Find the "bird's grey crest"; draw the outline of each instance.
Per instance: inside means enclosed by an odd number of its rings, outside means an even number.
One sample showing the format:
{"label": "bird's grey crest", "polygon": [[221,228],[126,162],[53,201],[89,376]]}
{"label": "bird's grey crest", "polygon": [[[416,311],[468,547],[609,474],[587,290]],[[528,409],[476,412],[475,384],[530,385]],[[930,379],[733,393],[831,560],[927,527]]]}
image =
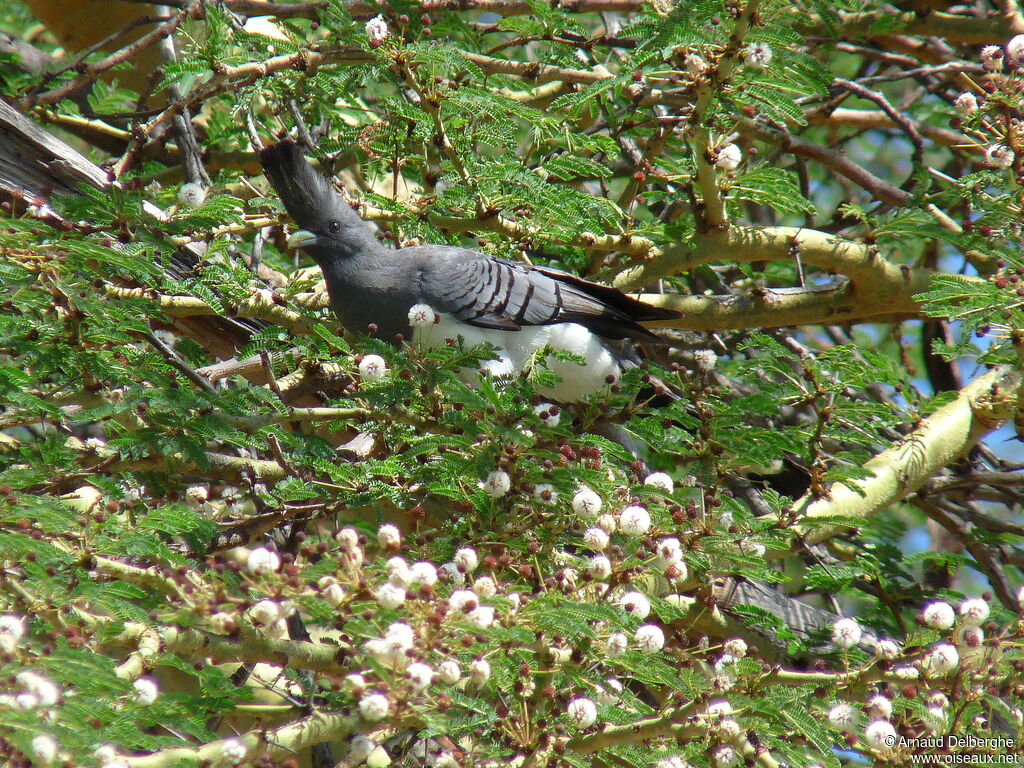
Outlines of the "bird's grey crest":
{"label": "bird's grey crest", "polygon": [[[318,247],[333,251],[338,256],[345,255],[346,245],[357,245],[363,248],[380,247],[365,223],[340,196],[329,181],[306,161],[300,148],[293,141],[283,141],[261,150],[261,159],[266,175],[279,195],[288,213],[302,229],[316,235],[317,243],[309,242],[305,247],[312,252]],[[314,257],[320,260],[318,254],[313,253]]]}

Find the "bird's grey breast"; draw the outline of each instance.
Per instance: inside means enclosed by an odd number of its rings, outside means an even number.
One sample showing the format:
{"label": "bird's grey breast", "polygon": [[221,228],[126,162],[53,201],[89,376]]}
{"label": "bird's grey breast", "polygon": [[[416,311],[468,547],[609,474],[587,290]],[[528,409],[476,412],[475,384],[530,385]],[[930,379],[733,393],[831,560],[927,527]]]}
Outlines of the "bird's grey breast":
{"label": "bird's grey breast", "polygon": [[399,251],[388,251],[383,255],[372,260],[357,258],[335,262],[325,266],[323,271],[333,309],[348,331],[367,333],[373,325],[377,328],[376,335],[390,341],[398,334],[409,339],[410,329],[408,315],[409,308],[419,302],[416,266]]}

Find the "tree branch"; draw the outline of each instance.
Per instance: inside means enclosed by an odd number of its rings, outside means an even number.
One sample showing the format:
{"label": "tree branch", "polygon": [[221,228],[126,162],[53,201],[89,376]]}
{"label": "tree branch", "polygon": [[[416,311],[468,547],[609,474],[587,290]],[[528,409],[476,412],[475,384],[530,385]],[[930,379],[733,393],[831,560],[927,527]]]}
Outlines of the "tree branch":
{"label": "tree branch", "polygon": [[[805,545],[810,546],[836,536],[843,528],[826,523],[830,517],[867,519],[908,497],[939,471],[962,456],[980,440],[1016,415],[1024,402],[1024,377],[1016,370],[1004,366],[991,371],[965,387],[954,401],[937,410],[921,422],[914,431],[863,465],[870,475],[849,485],[837,483],[829,487],[824,497],[818,498],[808,492],[793,504],[792,512],[797,524],[790,528],[801,536]],[[789,552],[769,552],[769,557],[781,557]]]}

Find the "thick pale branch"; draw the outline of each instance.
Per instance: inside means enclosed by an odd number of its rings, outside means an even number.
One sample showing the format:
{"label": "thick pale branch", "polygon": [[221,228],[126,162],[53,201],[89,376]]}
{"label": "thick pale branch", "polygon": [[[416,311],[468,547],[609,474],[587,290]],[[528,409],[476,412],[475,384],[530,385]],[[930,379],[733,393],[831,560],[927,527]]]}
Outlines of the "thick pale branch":
{"label": "thick pale branch", "polygon": [[711,332],[757,328],[775,328],[817,324],[839,324],[869,321],[880,322],[903,318],[914,318],[917,314],[917,304],[913,299],[914,291],[910,285],[897,295],[879,301],[870,296],[854,300],[853,284],[847,281],[835,281],[827,285],[802,288],[767,288],[740,295],[688,296],[677,294],[644,294],[641,299],[654,305],[674,309],[682,313],[682,317],[669,321],[650,323],[650,327],[666,327],[703,332]]}
{"label": "thick pale branch", "polygon": [[911,268],[891,262],[879,255],[874,247],[815,230],[793,227],[732,227],[726,230],[695,237],[694,246],[677,245],[667,249],[661,258],[624,271],[614,281],[614,286],[629,292],[665,277],[682,273],[704,264],[725,261],[741,262],[790,260],[797,256],[806,264],[810,264],[830,273],[846,275],[854,283],[849,295],[857,301],[883,303],[924,291],[929,285],[933,271]]}
{"label": "thick pale branch", "polygon": [[[337,660],[339,646],[292,640],[271,638],[264,633],[250,632],[239,637],[230,637],[217,635],[197,629],[190,629],[168,626],[157,629],[164,648],[170,652],[187,655],[199,654],[221,663],[274,663],[317,672],[332,673],[339,671]],[[147,629],[144,625],[128,624],[118,636],[109,641],[111,645],[133,645],[141,631]]]}
{"label": "thick pale branch", "polygon": [[592,754],[608,748],[624,744],[639,744],[651,739],[665,737],[691,739],[698,738],[706,732],[707,726],[687,723],[696,713],[696,707],[692,704],[670,711],[660,716],[625,724],[606,726],[596,733],[575,738],[568,743],[568,749],[580,754]]}
{"label": "thick pale branch", "polygon": [[[259,294],[253,294],[251,298],[240,303],[225,314],[230,317],[259,319],[285,327],[293,334],[304,335],[311,331],[311,321],[299,313],[268,301]],[[225,316],[201,299],[189,296],[155,295],[142,289],[133,289],[110,287],[106,293],[112,298],[153,298],[159,301],[162,310],[170,317],[181,318],[197,316]]]}
{"label": "thick pale branch", "polygon": [[955,400],[924,419],[913,432],[865,464],[870,476],[855,482],[852,487],[839,483],[830,487],[825,497],[817,498],[808,493],[792,506],[799,522],[794,529],[801,534],[805,543],[811,545],[827,540],[841,531],[841,527],[824,524],[831,517],[867,519],[909,496],[940,470],[957,460],[983,438],[1015,416],[1024,402],[1024,377],[1011,367],[1000,367],[984,375],[963,389]]}
{"label": "thick pale branch", "polygon": [[[335,712],[314,711],[311,715],[277,728],[249,732],[235,737],[230,740],[243,743],[249,754],[277,758],[288,758],[304,749],[320,743],[342,739],[356,731],[360,724],[360,719]],[[120,757],[132,768],[161,768],[188,763],[219,764],[223,762],[224,746],[228,740],[215,740],[198,747],[164,749],[148,755],[134,757],[126,756]]]}

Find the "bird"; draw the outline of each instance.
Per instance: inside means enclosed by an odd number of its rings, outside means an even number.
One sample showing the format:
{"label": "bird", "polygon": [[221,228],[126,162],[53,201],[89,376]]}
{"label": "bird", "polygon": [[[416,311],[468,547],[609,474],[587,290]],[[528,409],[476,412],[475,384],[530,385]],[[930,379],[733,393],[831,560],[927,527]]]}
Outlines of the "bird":
{"label": "bird", "polygon": [[618,349],[622,343],[664,343],[640,322],[680,318],[680,312],[647,304],[617,290],[556,269],[522,263],[455,246],[424,245],[393,249],[381,245],[367,224],[309,162],[296,142],[286,139],[261,149],[260,156],[265,173],[288,213],[300,228],[288,238],[287,246],[303,250],[315,259],[323,274],[333,312],[347,332],[375,333],[382,339],[409,340],[428,348],[461,339],[467,348],[490,343],[495,357],[481,362],[480,368],[499,378],[519,374],[545,346],[579,355],[584,362],[547,356],[545,363],[562,381],[546,388],[545,394],[560,402],[578,402],[616,381],[629,361]]}

